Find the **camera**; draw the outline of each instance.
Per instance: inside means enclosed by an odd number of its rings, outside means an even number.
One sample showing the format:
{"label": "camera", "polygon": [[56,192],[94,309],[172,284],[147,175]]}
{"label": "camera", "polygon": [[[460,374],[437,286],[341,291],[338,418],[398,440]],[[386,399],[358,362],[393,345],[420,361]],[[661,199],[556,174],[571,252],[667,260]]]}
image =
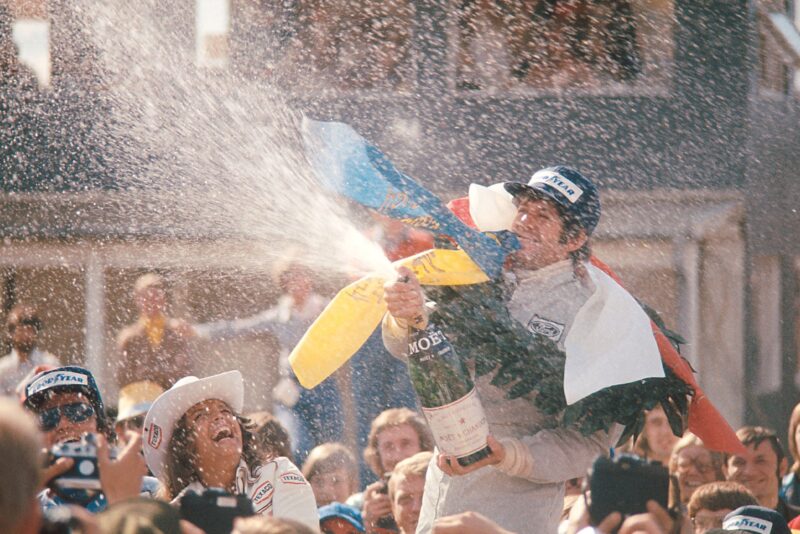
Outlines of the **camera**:
{"label": "camera", "polygon": [[[376,534],[390,534],[399,532],[399,529],[393,516],[390,514],[378,518],[375,523],[375,530]],[[386,472],[381,479],[382,485],[377,491],[376,493],[388,495],[388,480],[391,476],[391,472]]]}
{"label": "camera", "polygon": [[101,487],[97,462],[97,452],[96,439],[93,434],[85,434],[81,440],[61,443],[54,446],[50,452],[51,463],[63,457],[67,457],[73,459],[73,465],[70,470],[57,477],[49,485],[59,497],[68,503],[85,505],[100,493]]}
{"label": "camera", "polygon": [[187,520],[202,529],[208,534],[227,534],[231,532],[233,526],[233,522],[236,517],[245,517],[255,515],[252,503],[246,495],[234,495],[219,488],[209,488],[201,494],[189,490],[182,498],[180,502],[180,513],[182,518]]}
{"label": "camera", "polygon": [[646,503],[651,500],[655,501],[664,508],[668,508],[668,498],[669,476],[667,469],[659,463],[652,463],[633,455],[621,455],[613,460],[605,457],[599,457],[590,469],[588,483],[591,493],[589,512],[593,524],[597,524],[614,511],[619,512],[624,516],[647,512]]}

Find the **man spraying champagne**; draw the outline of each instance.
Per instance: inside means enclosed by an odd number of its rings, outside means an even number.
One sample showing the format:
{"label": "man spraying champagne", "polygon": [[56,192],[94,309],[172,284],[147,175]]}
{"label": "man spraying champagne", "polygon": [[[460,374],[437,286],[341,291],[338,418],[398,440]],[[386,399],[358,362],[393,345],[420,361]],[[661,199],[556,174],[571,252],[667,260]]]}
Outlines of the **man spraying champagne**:
{"label": "man spraying champagne", "polygon": [[[569,406],[592,401],[605,390],[648,379],[665,381],[664,372],[646,314],[627,293],[588,263],[591,236],[600,217],[599,193],[591,181],[573,169],[560,166],[541,170],[526,183],[512,182],[489,188],[497,197],[490,203],[469,201],[471,205],[490,205],[511,223],[509,228],[480,228],[485,214],[471,213],[480,230],[510,230],[519,238],[520,249],[510,255],[500,281],[485,284],[498,298],[476,300],[474,290],[440,292],[440,298],[428,300],[412,270],[399,267],[397,279],[384,286],[388,312],[383,321],[384,343],[395,356],[406,357],[409,338],[416,329],[425,329],[431,320],[448,326],[457,352],[473,362],[474,381],[489,423],[488,454],[465,467],[453,456],[438,452],[431,461],[417,533],[430,531],[436,518],[468,511],[479,512],[513,532],[555,532],[561,511],[565,480],[583,476],[597,455],[607,453],[623,432],[615,415],[578,424],[563,416]],[[597,339],[592,338],[595,327],[609,322],[609,315],[621,324]],[[597,372],[597,368],[618,368],[621,357],[628,368]]]}

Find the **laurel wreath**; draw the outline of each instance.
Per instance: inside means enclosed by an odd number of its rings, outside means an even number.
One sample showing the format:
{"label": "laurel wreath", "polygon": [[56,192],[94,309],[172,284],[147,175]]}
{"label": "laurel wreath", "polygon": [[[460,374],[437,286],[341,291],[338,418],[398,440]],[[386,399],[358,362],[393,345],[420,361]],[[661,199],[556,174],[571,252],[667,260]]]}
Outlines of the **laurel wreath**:
{"label": "laurel wreath", "polygon": [[[474,365],[476,376],[492,375],[491,384],[504,390],[507,399],[526,398],[543,414],[553,417],[560,426],[576,428],[584,435],[610,429],[615,422],[625,427],[619,443],[639,435],[644,427],[646,411],[662,405],[674,435],[681,436],[687,426],[689,397],[695,392],[664,365],[665,378],[651,378],[603,389],[571,405],[566,404],[563,385],[566,355],[555,342],[543,336],[533,335],[509,314],[507,304],[510,294],[509,288],[500,280],[481,284],[440,287],[427,292],[438,305],[429,319],[440,326],[460,357]],[[676,334],[666,329],[657,314],[647,306],[642,306],[677,348],[684,341]]]}

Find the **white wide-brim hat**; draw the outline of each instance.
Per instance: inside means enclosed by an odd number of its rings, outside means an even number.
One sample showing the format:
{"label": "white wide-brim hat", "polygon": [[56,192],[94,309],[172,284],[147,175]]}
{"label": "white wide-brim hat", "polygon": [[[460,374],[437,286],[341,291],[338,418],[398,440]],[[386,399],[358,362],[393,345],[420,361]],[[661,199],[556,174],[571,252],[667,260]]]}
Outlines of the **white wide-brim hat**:
{"label": "white wide-brim hat", "polygon": [[214,399],[225,402],[237,415],[243,411],[244,390],[243,379],[238,369],[205,378],[199,379],[193,376],[183,377],[154,401],[145,418],[143,430],[143,446],[144,456],[148,467],[157,478],[161,478],[166,467],[167,453],[175,425],[192,406],[204,401]]}

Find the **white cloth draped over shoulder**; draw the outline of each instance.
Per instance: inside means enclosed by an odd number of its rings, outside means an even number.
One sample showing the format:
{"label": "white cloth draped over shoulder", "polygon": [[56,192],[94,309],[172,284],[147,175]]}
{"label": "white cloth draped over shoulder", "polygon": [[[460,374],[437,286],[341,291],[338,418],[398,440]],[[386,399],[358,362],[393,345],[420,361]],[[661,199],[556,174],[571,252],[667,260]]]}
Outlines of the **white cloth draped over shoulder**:
{"label": "white cloth draped over shoulder", "polygon": [[[649,317],[629,293],[600,269],[588,264],[587,271],[596,289],[578,312],[564,342],[566,353],[564,392],[568,404],[572,404],[604,388],[654,377],[664,377],[664,372],[659,351],[651,330]],[[472,184],[469,189],[470,214],[480,231],[493,231],[510,230],[517,211],[511,195],[504,189],[503,184],[495,184],[489,187]]]}

